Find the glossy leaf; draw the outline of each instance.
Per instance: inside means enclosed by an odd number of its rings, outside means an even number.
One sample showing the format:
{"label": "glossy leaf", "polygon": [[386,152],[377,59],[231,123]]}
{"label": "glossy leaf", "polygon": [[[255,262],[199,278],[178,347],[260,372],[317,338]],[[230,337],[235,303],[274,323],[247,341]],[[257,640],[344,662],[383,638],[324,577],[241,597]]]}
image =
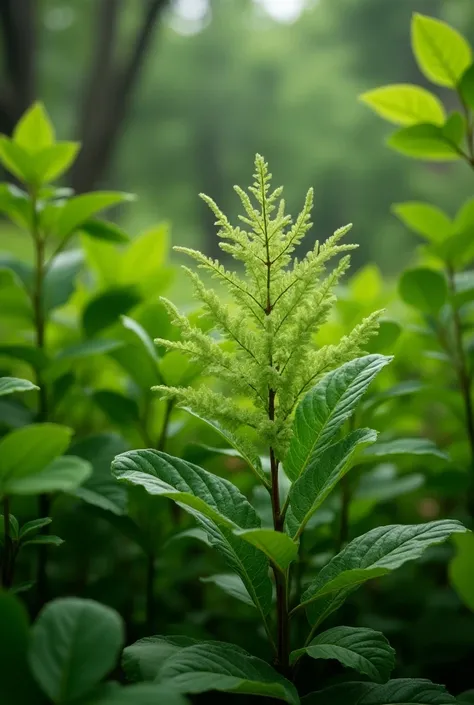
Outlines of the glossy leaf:
{"label": "glossy leaf", "polygon": [[399,282],[399,293],[404,302],[425,313],[433,314],[437,314],[447,300],[448,293],[447,284],[445,278],[441,272],[423,267],[405,270]]}
{"label": "glossy leaf", "polygon": [[93,601],[76,598],[61,598],[49,603],[41,612],[32,629],[29,661],[36,680],[54,703],[61,703],[82,697],[105,677],[115,665],[124,640],[124,631],[121,618],[114,610]]}
{"label": "glossy leaf", "polygon": [[281,572],[285,572],[289,565],[297,558],[298,552],[298,544],[293,541],[287,534],[264,528],[252,529],[235,531],[234,533],[263,552],[270,560]]}
{"label": "glossy leaf", "polygon": [[425,76],[435,84],[451,88],[455,88],[460,78],[472,62],[472,51],[466,39],[458,32],[443,21],[417,13],[415,13],[412,22],[412,46],[418,65]]}
{"label": "glossy leaf", "polygon": [[383,685],[368,683],[347,683],[336,685],[321,691],[309,695],[302,699],[303,705],[359,705],[455,705],[456,699],[448,694],[444,686],[434,684],[428,680],[414,679],[394,679]]}
{"label": "glossy leaf", "polygon": [[300,701],[295,687],[287,680],[280,675],[267,663],[251,655],[236,645],[218,642],[200,642],[176,651],[163,662],[156,677],[156,682],[169,686],[179,692],[193,694],[216,690],[223,692],[264,696],[276,698],[292,705],[298,705]]}
{"label": "glossy leaf", "polygon": [[180,459],[155,450],[140,450],[121,454],[112,462],[112,473],[120,480],[133,485],[142,486],[149,494],[171,498],[192,514],[206,530],[213,545],[222,552],[230,566],[239,574],[257,607],[264,616],[270,608],[272,590],[268,574],[268,563],[265,556],[257,549],[232,533],[236,529],[247,529],[260,528],[260,519],[251,505],[233,484],[208,472],[197,466]]}
{"label": "glossy leaf", "polygon": [[291,656],[293,661],[305,654],[315,659],[336,659],[343,665],[369,677],[371,681],[378,683],[385,683],[389,678],[391,673],[395,666],[395,652],[390,646],[388,641],[382,633],[370,629],[339,626],[322,633],[312,640],[309,645],[302,649],[293,652]]}
{"label": "glossy leaf", "polygon": [[445,112],[441,101],[431,92],[417,85],[405,84],[394,84],[385,86],[366,92],[360,96],[360,100],[369,106],[372,110],[383,118],[394,124],[408,126],[420,123],[432,123],[436,125],[443,125],[445,121]]}
{"label": "glossy leaf", "polygon": [[285,472],[292,481],[300,477],[309,465],[316,462],[318,455],[336,440],[337,434],[354,410],[370,384],[380,371],[390,362],[391,358],[380,355],[369,355],[349,362],[329,373],[306,395],[297,407],[293,427],[293,437],[284,464]]}
{"label": "glossy leaf", "polygon": [[0,377],[0,396],[12,394],[18,392],[22,392],[36,390],[40,388],[28,380],[18,378],[10,377]]}
{"label": "glossy leaf", "polygon": [[438,242],[443,240],[449,236],[453,229],[453,223],[443,211],[439,208],[430,204],[412,201],[404,203],[394,204],[391,209],[395,214],[407,227],[428,240],[432,242]]}
{"label": "glossy leaf", "polygon": [[452,520],[441,520],[418,525],[391,525],[378,527],[352,541],[324,567],[302,595],[301,604],[306,607],[308,616],[312,624],[319,623],[341,605],[349,594],[364,582],[373,578],[383,576],[407,562],[419,558],[427,548],[445,541],[454,533],[462,533],[467,530],[460,522]]}

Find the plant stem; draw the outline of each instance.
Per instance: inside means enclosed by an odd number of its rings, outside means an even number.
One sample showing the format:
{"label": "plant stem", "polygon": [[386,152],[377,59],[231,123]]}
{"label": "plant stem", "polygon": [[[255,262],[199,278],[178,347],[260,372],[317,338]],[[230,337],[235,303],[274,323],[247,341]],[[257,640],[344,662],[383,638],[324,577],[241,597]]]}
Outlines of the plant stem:
{"label": "plant stem", "polygon": [[13,558],[13,549],[12,540],[10,534],[10,507],[9,498],[5,496],[3,500],[4,537],[4,551],[2,569],[2,587],[5,589],[10,589],[12,582]]}
{"label": "plant stem", "polygon": [[154,628],[155,614],[154,586],[155,578],[155,556],[151,552],[147,557],[146,595],[146,621],[148,630],[148,634]]}

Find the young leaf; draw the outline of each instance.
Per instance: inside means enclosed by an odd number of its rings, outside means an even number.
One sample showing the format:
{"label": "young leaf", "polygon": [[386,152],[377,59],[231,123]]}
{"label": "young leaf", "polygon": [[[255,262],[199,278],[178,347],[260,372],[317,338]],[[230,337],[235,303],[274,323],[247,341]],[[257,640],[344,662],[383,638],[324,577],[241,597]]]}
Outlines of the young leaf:
{"label": "young leaf", "polygon": [[168,497],[177,502],[194,516],[205,529],[209,536],[212,544],[222,553],[231,567],[239,574],[263,617],[268,611],[271,603],[272,587],[268,575],[268,563],[265,557],[260,551],[232,533],[236,529],[247,529],[260,528],[260,519],[251,505],[233,484],[208,472],[197,466],[159,451],[151,450],[140,450],[121,454],[112,462],[112,472],[117,478],[130,484],[144,487],[149,494]]}
{"label": "young leaf", "polygon": [[34,154],[33,161],[33,166],[35,173],[35,180],[37,184],[47,184],[55,181],[63,175],[70,167],[75,160],[81,144],[77,142],[59,142]]}
{"label": "young leaf", "polygon": [[33,495],[54,492],[72,492],[90,476],[92,469],[90,463],[73,456],[63,456],[56,459],[41,469],[27,475],[21,475],[14,474],[5,479],[3,486],[0,479],[0,485],[6,494],[17,495]]}
{"label": "young leaf", "polygon": [[297,407],[293,427],[293,437],[284,462],[284,468],[287,475],[292,481],[297,480],[311,463],[315,462],[318,455],[334,442],[338,432],[351,415],[372,381],[381,370],[390,362],[392,358],[380,355],[368,355],[345,364],[328,374],[310,390]]}
{"label": "young leaf", "polygon": [[21,528],[19,536],[20,540],[24,539],[25,537],[37,532],[42,528],[52,523],[52,518],[48,517],[33,520],[24,524]]}
{"label": "young leaf", "polygon": [[47,534],[49,535],[40,535],[33,538],[29,540],[22,542],[22,547],[29,545],[50,545],[58,547],[64,543],[64,540],[57,536]]}
{"label": "young leaf", "polygon": [[292,486],[289,495],[289,508],[286,522],[288,531],[292,537],[299,537],[311,517],[350,468],[355,453],[366,445],[376,441],[377,435],[375,431],[368,429],[358,429],[337,443],[328,447],[323,451],[312,457],[311,461]]}
{"label": "young leaf", "polygon": [[449,564],[449,572],[450,582],[466,606],[474,612],[474,583],[473,579],[474,571],[474,534],[471,532],[455,536],[454,541],[456,548],[456,554]]}
{"label": "young leaf", "polygon": [[399,292],[402,299],[409,305],[425,313],[436,315],[447,301],[448,293],[446,279],[442,273],[425,267],[420,267],[406,270],[403,274],[399,282]]}
{"label": "young leaf", "polygon": [[448,694],[444,686],[434,684],[428,680],[414,679],[394,679],[383,685],[368,683],[343,683],[311,694],[302,699],[303,705],[360,705],[455,705],[457,701],[454,697]]}
{"label": "young leaf", "polygon": [[419,202],[406,202],[392,205],[392,210],[399,219],[409,228],[419,235],[432,242],[439,242],[449,237],[453,230],[453,223],[445,213],[439,208],[430,204]]}
{"label": "young leaf", "polygon": [[460,522],[453,520],[442,520],[418,525],[391,525],[378,527],[353,540],[320,571],[317,577],[309,586],[303,594],[300,606],[306,607],[309,620],[313,624],[320,623],[323,619],[340,606],[351,592],[367,580],[385,575],[409,561],[419,558],[428,547],[445,542],[452,534],[466,532],[465,528]]}
{"label": "young leaf", "polygon": [[448,459],[447,454],[442,451],[429,439],[415,438],[398,438],[391,441],[376,443],[362,452],[360,462],[369,462],[385,460],[398,455],[404,456],[415,455],[431,455],[446,460]]}
{"label": "young leaf", "polygon": [[360,96],[360,100],[369,106],[376,113],[388,121],[398,125],[410,126],[419,123],[431,123],[440,126],[444,124],[446,118],[444,108],[441,102],[436,96],[426,89],[416,85],[406,84],[396,84],[384,86],[367,92]]}
{"label": "young leaf", "polygon": [[262,529],[251,529],[234,531],[235,534],[262,551],[281,572],[285,572],[289,565],[297,558],[298,552],[298,544],[293,541],[287,534],[264,528]]}
{"label": "young leaf", "polygon": [[415,57],[422,72],[429,80],[438,85],[450,88],[455,88],[462,75],[472,62],[472,53],[470,45],[462,35],[444,22],[418,13],[414,13],[412,23],[412,46]]}
{"label": "young leaf", "polygon": [[7,171],[24,183],[34,183],[36,176],[34,168],[33,159],[29,153],[18,144],[6,137],[0,137],[0,161]]}
{"label": "young leaf", "polygon": [[387,144],[395,150],[404,155],[415,158],[438,161],[450,161],[459,159],[459,145],[451,139],[451,130],[446,135],[443,128],[427,123],[422,123],[399,129],[388,138]]}
{"label": "young leaf", "polygon": [[53,145],[55,140],[54,129],[50,119],[44,106],[41,102],[35,102],[23,115],[18,122],[13,133],[13,140],[21,147],[31,153],[38,152]]}
{"label": "young leaf", "polygon": [[55,229],[56,237],[63,238],[77,230],[93,216],[101,211],[123,202],[133,200],[133,198],[130,194],[118,192],[94,192],[73,197],[67,202],[60,212]]}
{"label": "young leaf", "polygon": [[82,697],[103,679],[115,665],[124,640],[124,631],[121,618],[114,610],[91,600],[75,598],[61,598],[47,604],[41,612],[32,628],[29,659],[31,668],[37,681],[54,703],[61,703]]}
{"label": "young leaf", "polygon": [[40,388],[28,380],[18,378],[8,377],[0,377],[0,396],[8,395],[17,392],[21,392],[34,390],[38,390]]}
{"label": "young leaf", "polygon": [[263,696],[276,698],[292,705],[299,705],[300,701],[296,689],[291,683],[276,672],[269,664],[251,655],[236,645],[218,642],[200,642],[176,651],[163,662],[156,677],[156,682],[171,687],[179,692],[194,694],[215,690],[223,692]]}
{"label": "young leaf", "polygon": [[15,430],[3,437],[0,441],[0,486],[4,487],[12,478],[20,478],[32,475],[41,471],[51,462],[65,451],[70,442],[72,430],[66,427],[50,423],[31,425],[27,427]]}
{"label": "young leaf", "polygon": [[291,658],[293,662],[305,653],[315,659],[335,659],[345,666],[356,670],[362,674],[367,675],[371,681],[378,683],[384,683],[388,680],[395,665],[395,652],[390,646],[388,641],[382,633],[370,629],[339,626],[322,633],[312,640],[309,645],[292,653]]}
{"label": "young leaf", "polygon": [[242,580],[238,575],[232,574],[218,574],[207,577],[200,578],[201,582],[206,583],[211,583],[216,585],[229,595],[250,606],[255,608],[255,605],[246,588]]}

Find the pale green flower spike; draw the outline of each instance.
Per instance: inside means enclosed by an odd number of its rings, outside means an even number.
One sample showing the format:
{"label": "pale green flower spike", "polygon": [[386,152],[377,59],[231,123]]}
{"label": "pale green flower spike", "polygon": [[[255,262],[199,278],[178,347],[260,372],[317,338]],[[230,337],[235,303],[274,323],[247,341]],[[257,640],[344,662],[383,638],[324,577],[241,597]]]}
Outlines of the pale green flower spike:
{"label": "pale green flower spike", "polygon": [[[301,262],[291,256],[312,225],[310,218],[313,201],[313,190],[308,191],[302,211],[293,224],[291,216],[285,214],[285,201],[281,199],[282,187],[271,192],[269,167],[261,155],[256,155],[254,181],[248,193],[235,186],[245,212],[240,218],[245,228],[233,227],[211,198],[202,196],[216,216],[221,249],[245,264],[245,278],[226,270],[223,265],[197,251],[182,247],[173,248],[194,258],[200,267],[208,271],[228,289],[233,301],[229,303],[206,286],[196,273],[185,267],[193,283],[196,296],[204,305],[205,312],[221,335],[219,339],[193,326],[168,300],[162,299],[183,336],[180,341],[156,340],[161,344],[186,353],[206,367],[208,372],[229,383],[234,394],[226,395],[203,386],[197,389],[160,386],[153,388],[204,417],[216,421],[240,438],[245,426],[255,429],[260,440],[272,448],[280,459],[284,456],[291,436],[292,415],[299,400],[324,373],[361,354],[364,343],[377,331],[380,311],[366,318],[336,345],[317,348],[313,336],[328,317],[335,300],[334,288],[349,265],[350,256],[343,256],[332,272],[324,274],[328,261],[335,256],[354,249],[356,245],[339,243],[352,225],[339,229],[320,246],[319,241]],[[245,440],[250,455],[258,451]],[[241,404],[242,395],[249,400],[250,404]]]}

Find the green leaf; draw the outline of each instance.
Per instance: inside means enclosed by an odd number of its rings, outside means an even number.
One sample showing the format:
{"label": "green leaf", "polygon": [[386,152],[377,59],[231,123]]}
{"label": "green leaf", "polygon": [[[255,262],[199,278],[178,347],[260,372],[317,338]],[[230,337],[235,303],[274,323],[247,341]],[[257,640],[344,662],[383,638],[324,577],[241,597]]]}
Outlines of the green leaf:
{"label": "green leaf", "polygon": [[26,523],[22,526],[20,532],[19,537],[21,541],[25,537],[37,532],[42,528],[52,523],[52,518],[48,517],[36,519]]}
{"label": "green leaf", "polygon": [[201,582],[214,584],[217,586],[230,596],[254,608],[255,605],[246,588],[241,578],[235,574],[217,574],[207,577],[200,578]]}
{"label": "green leaf", "polygon": [[422,455],[420,456],[428,455],[437,457],[445,460],[449,459],[447,455],[437,447],[435,443],[428,439],[418,438],[399,438],[391,441],[383,442],[378,442],[368,448],[364,449],[360,462],[371,462],[384,460],[396,455]]}
{"label": "green leaf", "polygon": [[252,529],[234,531],[235,534],[262,551],[281,572],[285,572],[289,565],[297,558],[298,552],[298,544],[293,541],[287,534],[270,529],[264,528]]}
{"label": "green leaf", "polygon": [[456,699],[448,694],[444,686],[434,684],[427,680],[415,679],[394,679],[385,684],[358,683],[346,683],[334,686],[311,694],[302,699],[303,705],[359,705],[455,705]]}
{"label": "green leaf", "polygon": [[26,541],[22,542],[22,547],[29,545],[51,545],[57,547],[63,544],[64,540],[57,536],[53,535],[40,535]]}
{"label": "green leaf", "polygon": [[216,476],[195,465],[156,450],[140,450],[121,454],[112,462],[112,471],[115,477],[130,484],[144,487],[149,494],[171,498],[192,514],[205,529],[212,543],[224,556],[229,564],[240,576],[262,615],[267,614],[271,603],[272,587],[268,575],[268,563],[265,557],[260,551],[232,533],[236,529],[247,529],[260,528],[260,519],[251,505],[233,484],[222,478]]}
{"label": "green leaf", "polygon": [[6,479],[3,484],[3,490],[6,494],[19,495],[33,495],[54,492],[72,492],[90,476],[92,469],[89,463],[79,458],[72,456],[61,456],[53,461],[41,470],[37,471],[33,474],[18,476],[14,475]]}
{"label": "green leaf", "polygon": [[378,683],[385,683],[389,678],[391,673],[395,666],[395,652],[390,646],[388,641],[382,633],[370,629],[339,626],[320,634],[305,648],[295,651],[291,655],[292,662],[305,653],[315,659],[336,659],[343,665],[369,677],[371,681]]}
{"label": "green leaf", "polygon": [[96,693],[87,696],[86,700],[78,702],[76,705],[156,705],[161,702],[164,705],[189,705],[189,700],[182,695],[166,687],[148,684],[141,684],[124,687],[116,683],[107,683],[100,687]]}
{"label": "green leaf", "polygon": [[122,667],[128,680],[133,682],[142,681],[155,681],[158,673],[162,665],[167,658],[187,647],[199,643],[195,639],[184,636],[173,636],[169,637],[159,636],[152,636],[143,638],[124,649],[122,657]]}
{"label": "green leaf", "polygon": [[444,22],[415,12],[412,21],[412,46],[414,54],[420,69],[429,80],[438,85],[451,88],[455,88],[462,75],[472,62],[472,53],[470,45],[462,35]]}
{"label": "green leaf", "polygon": [[5,705],[42,705],[44,700],[30,672],[27,659],[29,633],[28,615],[23,605],[12,593],[1,591],[0,596],[0,670],[1,674],[0,683],[0,702]]}
{"label": "green leaf", "polygon": [[50,423],[29,425],[30,426],[12,431],[0,440],[0,487],[4,488],[14,480],[31,476],[41,471],[50,463],[63,453],[69,445],[72,432],[69,428]]}
{"label": "green leaf", "polygon": [[424,267],[420,267],[406,270],[403,274],[399,282],[399,293],[404,302],[425,313],[429,314],[436,315],[447,301],[448,293],[446,280],[444,276],[441,272]]}
{"label": "green leaf", "polygon": [[460,81],[458,85],[458,89],[460,93],[462,98],[466,104],[469,108],[474,109],[474,63],[468,67],[462,76]]}
{"label": "green leaf", "polygon": [[13,133],[13,140],[21,147],[31,153],[38,152],[45,148],[52,146],[55,140],[54,129],[48,114],[44,106],[41,102],[35,102],[23,115],[18,122]]}
{"label": "green leaf", "polygon": [[357,489],[354,494],[354,498],[351,504],[351,508],[357,509],[356,504],[358,499],[364,502],[386,502],[420,488],[425,483],[425,478],[423,474],[419,473],[412,473],[400,476],[397,473],[396,466],[388,464],[383,464],[377,466],[372,470],[363,474],[359,482]]}
{"label": "green leaf", "polygon": [[87,337],[93,337],[99,332],[107,328],[118,321],[122,314],[126,313],[140,302],[141,298],[136,289],[132,287],[128,286],[108,290],[98,295],[89,302],[83,311],[82,324]]}
{"label": "green leaf", "polygon": [[[19,537],[19,526],[18,521],[14,515],[10,513],[9,518],[9,530],[11,538],[15,541],[17,541]],[[4,517],[3,513],[0,517],[0,544],[3,545],[4,543]]]}
{"label": "green leaf", "polygon": [[133,238],[127,248],[122,262],[121,275],[121,282],[139,287],[143,294],[149,294],[160,289],[160,280],[165,278],[164,266],[168,249],[168,224],[161,224],[142,233],[137,237]]}
{"label": "green leaf", "polygon": [[154,343],[143,326],[133,319],[123,315],[121,318],[123,324],[126,329],[132,332],[136,340],[140,342],[142,348],[154,363],[158,363],[158,355],[156,347]]}
{"label": "green leaf", "polygon": [[432,242],[438,242],[444,240],[452,233],[453,227],[453,223],[445,213],[439,208],[430,204],[412,201],[404,203],[394,204],[391,211],[409,228],[419,235]]}
{"label": "green leaf", "polygon": [[58,179],[68,170],[75,160],[80,148],[80,143],[76,142],[58,142],[34,154],[33,162],[33,166],[35,173],[35,180],[37,184],[45,184],[50,183]]}
{"label": "green leaf", "polygon": [[474,612],[474,583],[473,579],[474,571],[474,534],[470,532],[464,534],[460,534],[454,537],[454,541],[456,548],[456,554],[449,564],[449,572],[450,582],[465,605]]}
{"label": "green leaf", "polygon": [[293,436],[289,450],[284,461],[285,472],[293,482],[298,479],[310,464],[314,464],[319,454],[335,441],[338,432],[353,413],[359,401],[376,375],[393,359],[380,355],[369,355],[349,362],[329,373],[309,391],[297,407],[293,427]]}
{"label": "green leaf", "polygon": [[360,96],[360,100],[370,107],[373,111],[388,121],[398,125],[410,126],[419,123],[430,123],[442,126],[446,118],[444,108],[439,98],[421,86],[406,84],[394,84],[385,86],[366,92]]}
{"label": "green leaf", "polygon": [[0,377],[0,396],[8,395],[17,392],[21,392],[34,390],[38,390],[40,388],[28,380],[18,378],[10,377]]}
{"label": "green leaf", "polygon": [[110,339],[94,339],[72,345],[60,351],[56,359],[57,361],[68,360],[73,360],[91,357],[97,355],[101,356],[111,352],[123,346],[123,341],[121,341]]}
{"label": "green leaf", "polygon": [[43,608],[32,629],[29,661],[36,680],[54,703],[61,703],[82,697],[105,677],[115,665],[124,640],[124,631],[121,618],[114,610],[93,601],[76,598],[62,598],[51,602]]}
{"label": "green leaf", "polygon": [[91,219],[81,224],[81,231],[85,234],[92,238],[120,244],[129,242],[130,239],[127,233],[115,224],[111,222],[99,219]]}
{"label": "green leaf", "polygon": [[370,429],[358,429],[340,441],[314,456],[303,472],[291,487],[289,495],[289,507],[286,519],[286,526],[291,536],[298,537],[302,532],[312,516],[351,467],[354,461],[355,454],[368,444],[374,443],[377,437],[376,432]]}
{"label": "green leaf", "polygon": [[48,359],[43,350],[31,346],[21,345],[0,345],[0,357],[3,356],[23,361],[27,363],[36,370],[39,370],[45,367],[48,363]]}
{"label": "green leaf", "polygon": [[24,149],[19,145],[5,137],[0,137],[0,161],[7,171],[24,183],[35,183],[36,176],[34,168],[34,158]]}
{"label": "green leaf", "polygon": [[465,528],[460,522],[453,520],[441,520],[418,525],[390,525],[378,527],[355,539],[321,569],[316,579],[311,583],[302,596],[301,605],[306,607],[308,618],[312,624],[318,624],[342,604],[348,595],[360,585],[370,579],[382,576],[398,568],[407,562],[419,558],[428,547],[445,542],[452,534],[466,532]]}
{"label": "green leaf", "polygon": [[64,238],[74,231],[79,229],[93,216],[101,211],[123,202],[134,200],[130,194],[118,192],[95,192],[76,196],[70,199],[62,209],[60,213],[56,224],[55,233],[59,238]]}
{"label": "green leaf", "polygon": [[460,158],[457,141],[453,143],[451,128],[445,133],[444,129],[428,123],[421,123],[419,124],[399,129],[388,138],[387,144],[395,150],[404,155],[415,158],[438,161],[447,161],[456,160]]}
{"label": "green leaf", "polygon": [[251,655],[236,645],[218,642],[201,642],[186,647],[174,652],[163,662],[156,676],[156,682],[171,687],[179,692],[192,694],[215,691],[271,697],[282,700],[291,705],[298,705],[300,701],[295,687],[264,661]]}
{"label": "green leaf", "polygon": [[94,401],[115,424],[130,426],[136,425],[140,419],[139,408],[137,403],[134,399],[112,390],[104,390],[94,392],[93,397]]}
{"label": "green leaf", "polygon": [[59,254],[53,261],[47,271],[44,281],[43,299],[45,312],[49,313],[52,309],[65,305],[75,290],[75,281],[82,269],[84,264],[83,253],[79,250],[71,250]]}
{"label": "green leaf", "polygon": [[21,227],[30,227],[32,210],[28,194],[13,184],[0,184],[0,212],[4,213],[14,222]]}

